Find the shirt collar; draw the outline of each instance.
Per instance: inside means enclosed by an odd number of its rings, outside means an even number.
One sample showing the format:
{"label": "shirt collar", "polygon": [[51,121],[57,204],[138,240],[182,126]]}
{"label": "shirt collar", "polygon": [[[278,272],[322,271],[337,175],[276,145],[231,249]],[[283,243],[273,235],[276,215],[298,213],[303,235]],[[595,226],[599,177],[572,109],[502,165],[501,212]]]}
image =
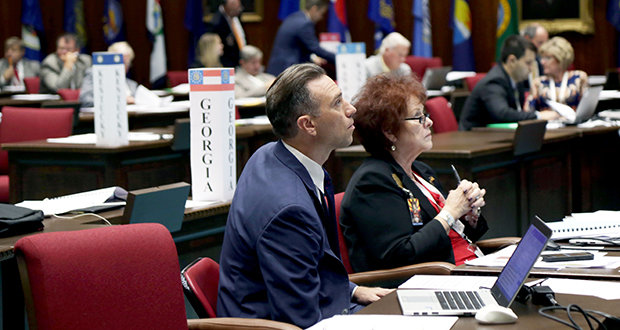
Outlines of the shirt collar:
{"label": "shirt collar", "polygon": [[313,182],[318,190],[322,193],[324,193],[324,174],[322,166],[317,163],[308,157],[298,150],[286,143],[287,142],[282,141],[284,146],[295,156],[306,169],[310,175]]}

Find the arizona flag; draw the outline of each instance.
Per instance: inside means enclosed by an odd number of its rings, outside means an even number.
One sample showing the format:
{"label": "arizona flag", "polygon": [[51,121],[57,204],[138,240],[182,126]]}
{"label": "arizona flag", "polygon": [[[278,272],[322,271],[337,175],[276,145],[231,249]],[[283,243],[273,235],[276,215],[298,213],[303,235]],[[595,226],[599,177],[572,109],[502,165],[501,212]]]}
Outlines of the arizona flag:
{"label": "arizona flag", "polygon": [[84,16],[84,11],[83,0],[65,0],[64,15],[64,22],[63,27],[66,32],[74,33],[77,36],[79,43],[82,47],[81,52],[84,53],[86,52],[87,37]]}
{"label": "arizona flag", "polygon": [[346,12],[346,0],[331,0],[328,19],[327,28],[329,32],[340,33],[340,42],[347,43],[351,42],[351,38],[350,33],[348,28]]}
{"label": "arizona flag", "polygon": [[414,40],[412,52],[414,56],[432,57],[432,34],[430,17],[429,0],[413,0],[413,5],[412,12],[414,19]]}
{"label": "arizona flag", "polygon": [[118,0],[106,0],[104,4],[104,24],[103,29],[105,42],[110,45],[116,42],[125,40],[125,32],[124,28],[122,8]]}
{"label": "arizona flag", "polygon": [[149,81],[153,83],[159,79],[165,77],[167,71],[165,41],[163,30],[163,23],[162,12],[160,4],[160,0],[147,0],[147,14],[146,25],[153,42],[153,47],[150,59],[150,77]]}
{"label": "arizona flag", "polygon": [[384,37],[388,34],[395,31],[394,13],[392,1],[390,0],[370,0],[368,11],[368,18],[375,23],[375,33],[374,37],[375,41],[375,49],[379,48]]}
{"label": "arizona flag", "polygon": [[501,49],[505,39],[509,36],[518,34],[518,22],[517,7],[516,0],[499,0],[498,12],[497,29],[496,38],[497,36],[496,51],[496,58],[499,62],[500,57]]}
{"label": "arizona flag", "polygon": [[22,39],[25,45],[25,57],[32,60],[40,61],[44,58],[41,52],[41,45],[39,36],[43,34],[44,29],[41,10],[39,0],[22,0],[22,15],[21,19],[22,23]]}
{"label": "arizona flag", "polygon": [[451,26],[453,30],[453,61],[452,65],[454,71],[475,71],[475,66],[471,36],[471,28],[472,26],[470,8],[467,0],[453,0],[451,20]]}

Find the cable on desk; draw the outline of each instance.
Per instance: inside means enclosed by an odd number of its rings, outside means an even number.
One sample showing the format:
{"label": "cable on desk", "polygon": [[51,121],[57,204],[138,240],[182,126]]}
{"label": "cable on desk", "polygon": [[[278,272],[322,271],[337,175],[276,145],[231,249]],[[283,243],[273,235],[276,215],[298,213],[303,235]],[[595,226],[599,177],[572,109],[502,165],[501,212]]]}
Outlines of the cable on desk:
{"label": "cable on desk", "polygon": [[53,214],[53,216],[64,219],[73,219],[84,216],[94,216],[99,218],[104,221],[107,225],[112,226],[112,223],[111,223],[105,218],[97,214],[93,213],[81,213],[83,214],[78,214],[74,216],[69,217],[67,216],[63,216],[55,214]]}
{"label": "cable on desk", "polygon": [[[604,317],[611,322],[620,322],[619,318],[608,314],[603,312],[590,310],[585,310],[575,304],[570,304],[566,307],[562,306],[558,304],[558,305],[546,307],[543,307],[538,310],[539,314],[547,318],[554,320],[567,326],[573,329],[580,330],[584,330],[574,321],[572,314],[573,311],[580,313],[584,318],[587,322],[590,330],[595,330],[592,323],[590,319],[594,320],[600,326],[596,329],[602,329],[609,330],[605,324],[594,317],[592,314],[596,314]],[[562,310],[566,311],[569,319],[571,323],[570,323],[550,314],[546,313],[546,312],[552,310]],[[612,328],[616,330],[616,327]]]}

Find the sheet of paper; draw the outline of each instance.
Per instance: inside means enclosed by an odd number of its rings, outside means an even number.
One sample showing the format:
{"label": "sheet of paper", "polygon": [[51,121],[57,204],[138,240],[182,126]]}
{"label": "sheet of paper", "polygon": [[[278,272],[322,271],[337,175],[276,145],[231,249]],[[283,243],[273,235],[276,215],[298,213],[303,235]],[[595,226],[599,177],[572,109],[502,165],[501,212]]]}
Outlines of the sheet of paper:
{"label": "sheet of paper", "polygon": [[15,95],[11,96],[11,99],[18,100],[30,100],[34,101],[53,100],[58,100],[61,98],[59,95],[51,94],[17,94],[19,95]]}
{"label": "sheet of paper", "polygon": [[236,106],[244,106],[248,107],[255,106],[264,106],[266,103],[266,97],[250,97],[246,98],[235,98],[234,102]]}
{"label": "sheet of paper", "polygon": [[563,117],[567,119],[571,122],[574,122],[576,118],[576,112],[572,108],[567,105],[559,103],[554,101],[548,100],[546,100],[547,104],[554,110],[560,114]]}
{"label": "sheet of paper", "polygon": [[399,289],[428,289],[449,290],[454,289],[470,291],[473,290],[479,290],[480,287],[487,288],[491,288],[494,284],[497,278],[496,276],[472,276],[452,275],[448,276],[436,275],[415,275],[399,286]]}
{"label": "sheet of paper", "polygon": [[423,316],[382,315],[365,315],[356,314],[352,315],[337,315],[321,321],[306,330],[339,330],[343,329],[370,330],[421,330],[425,329],[432,330],[448,330],[458,321],[458,317],[438,316],[427,317]]}
{"label": "sheet of paper", "polygon": [[476,75],[476,72],[472,71],[450,71],[446,76],[446,80],[449,81],[453,81],[462,79],[468,77],[472,77]]}
{"label": "sheet of paper", "polygon": [[267,116],[265,115],[263,116],[257,116],[252,118],[240,119],[235,120],[235,124],[238,125],[259,125],[270,124],[270,122]]}
{"label": "sheet of paper", "polygon": [[163,97],[158,96],[157,94],[149,90],[145,87],[143,85],[139,85],[134,96],[136,106],[137,105],[144,105],[156,107],[163,107],[171,103],[174,97],[171,95]]}
{"label": "sheet of paper", "polygon": [[176,94],[189,94],[190,88],[189,83],[185,83],[181,84],[171,88],[171,91]]}
{"label": "sheet of paper", "polygon": [[[52,143],[85,144],[96,144],[96,135],[93,133],[86,133],[88,134],[73,135],[68,137],[60,138],[51,138],[47,139],[47,142]],[[162,139],[170,139],[173,137],[169,134],[165,134],[161,135],[156,133],[148,132],[129,132],[128,137],[129,141],[154,141]]]}

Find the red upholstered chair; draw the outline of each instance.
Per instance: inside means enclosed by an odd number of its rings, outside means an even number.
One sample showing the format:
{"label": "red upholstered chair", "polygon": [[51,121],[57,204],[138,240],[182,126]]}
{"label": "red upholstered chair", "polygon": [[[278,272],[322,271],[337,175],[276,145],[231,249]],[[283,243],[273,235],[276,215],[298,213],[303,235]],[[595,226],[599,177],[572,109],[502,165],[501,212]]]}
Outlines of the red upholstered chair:
{"label": "red upholstered chair", "polygon": [[[23,108],[6,106],[2,108],[2,118],[0,122],[0,143],[6,143],[36,140],[58,137],[65,137],[71,135],[74,109],[70,108],[45,109],[31,108]],[[9,203],[8,154],[5,150],[0,150],[0,202]]]}
{"label": "red upholstered chair", "polygon": [[56,94],[59,94],[63,100],[68,101],[79,101],[80,89],[58,89]]}
{"label": "red upholstered chair", "polygon": [[219,277],[219,264],[210,258],[201,258],[195,260],[183,269],[181,273],[183,282],[184,293],[200,318],[216,318]]}
{"label": "red upholstered chair", "polygon": [[430,114],[430,118],[433,122],[433,128],[435,133],[440,133],[454,131],[458,131],[458,124],[453,111],[450,104],[446,98],[441,96],[432,98],[427,101],[425,106]]}
{"label": "red upholstered chair", "polygon": [[26,88],[27,93],[32,94],[37,94],[39,93],[40,83],[40,78],[38,77],[27,77],[22,80],[24,80],[24,84]]}
{"label": "red upholstered chair", "polygon": [[431,57],[433,58],[423,57],[410,55],[406,57],[405,63],[411,67],[413,74],[414,72],[421,81],[427,68],[434,68],[443,66],[441,57]]}
{"label": "red upholstered chair", "polygon": [[472,92],[475,86],[480,80],[486,76],[486,73],[476,73],[476,75],[474,76],[464,78],[465,81],[467,85],[469,91]]}
{"label": "red upholstered chair", "polygon": [[181,84],[186,83],[188,83],[188,72],[186,71],[167,71],[166,75],[168,80],[169,86],[170,87],[174,87]]}
{"label": "red upholstered chair", "polygon": [[187,320],[185,310],[176,246],[169,232],[162,224],[141,224],[123,225],[69,232],[51,232],[24,237],[15,244],[15,252],[25,297],[29,329],[54,330],[68,330],[87,329],[91,330],[124,329],[146,330],[171,329],[262,329],[268,329],[266,325],[284,325],[283,329],[300,329],[283,323],[264,320],[229,318]]}

